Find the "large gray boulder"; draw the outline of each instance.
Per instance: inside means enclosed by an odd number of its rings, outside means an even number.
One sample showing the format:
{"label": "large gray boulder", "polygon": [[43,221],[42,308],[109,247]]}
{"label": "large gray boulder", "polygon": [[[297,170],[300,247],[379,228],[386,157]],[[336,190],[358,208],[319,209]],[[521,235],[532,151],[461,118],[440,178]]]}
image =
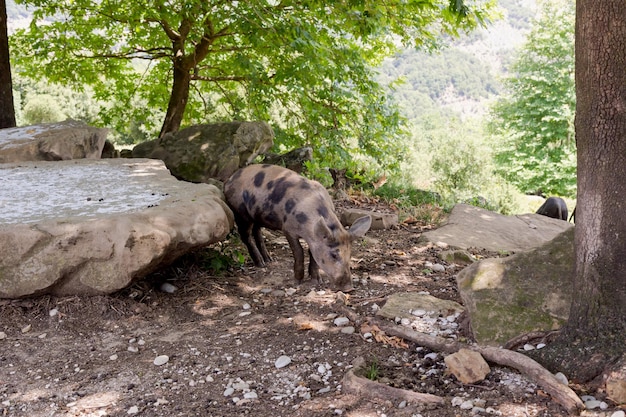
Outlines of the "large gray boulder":
{"label": "large gray boulder", "polygon": [[4,129],[0,129],[0,163],[7,163],[29,161],[54,161],[86,158],[91,159],[100,159],[104,147],[108,130],[89,126],[81,121],[68,120],[63,122]]}
{"label": "large gray boulder", "polygon": [[175,133],[168,133],[159,139],[142,143],[133,148],[133,158],[150,158],[162,160],[176,178],[192,182],[201,182],[210,183],[216,179],[223,182],[239,168],[249,164],[259,155],[273,147],[274,132],[266,122],[230,122],[192,126],[181,130]]}
{"label": "large gray boulder", "polygon": [[560,328],[568,318],[572,295],[574,272],[574,228],[572,227],[538,248],[503,258],[490,258],[475,263],[461,271],[457,277],[457,284],[465,307],[469,314],[473,334],[477,342],[482,345],[501,345],[513,338],[534,331],[548,331]]}
{"label": "large gray boulder", "polygon": [[212,185],[187,183],[173,178],[161,161],[138,159],[107,159],[9,164],[0,164],[0,290],[0,298],[12,298],[47,293],[60,295],[73,294],[102,294],[116,291],[169,263],[191,249],[222,240],[234,226],[232,213],[223,201],[221,192]]}
{"label": "large gray boulder", "polygon": [[458,204],[452,210],[445,225],[434,230],[423,233],[422,238],[432,242],[443,242],[453,247],[464,249],[471,248],[480,248],[497,252],[501,251],[514,252],[529,250],[548,242],[564,231],[574,226],[570,223],[538,214],[527,214],[507,216],[480,208],[463,204]]}

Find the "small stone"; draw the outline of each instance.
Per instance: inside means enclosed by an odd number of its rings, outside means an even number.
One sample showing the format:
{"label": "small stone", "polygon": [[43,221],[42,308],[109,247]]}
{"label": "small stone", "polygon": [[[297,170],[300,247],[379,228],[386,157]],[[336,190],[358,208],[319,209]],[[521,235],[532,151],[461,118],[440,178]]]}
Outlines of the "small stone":
{"label": "small stone", "polygon": [[626,417],[626,412],[622,410],[620,410],[615,412],[609,417]]}
{"label": "small stone", "polygon": [[334,320],[334,324],[337,326],[342,327],[340,326],[345,326],[350,323],[350,320],[346,317],[338,317]]}
{"label": "small stone", "polygon": [[116,354],[112,354],[114,355],[109,356],[109,360],[114,361],[118,359],[118,355]]}
{"label": "small stone", "polygon": [[346,334],[353,334],[355,332],[355,328],[352,326],[346,326],[348,327],[344,327],[341,329],[341,333]]}
{"label": "small stone", "polygon": [[139,348],[136,346],[130,346],[126,349],[130,352],[136,353],[139,352]]}
{"label": "small stone", "polygon": [[167,282],[161,283],[160,290],[166,293],[173,293],[179,289],[175,286]]}
{"label": "small stone", "polygon": [[6,339],[7,338],[7,334],[4,332],[0,332],[0,340]]}
{"label": "small stone", "polygon": [[462,409],[467,410],[471,409],[473,408],[473,404],[472,401],[468,400],[466,400],[461,403],[459,407]]}
{"label": "small stone", "polygon": [[245,393],[244,396],[245,399],[256,399],[258,398],[258,394],[254,391],[252,391]]}
{"label": "small stone", "polygon": [[451,400],[452,406],[457,407],[461,405],[464,401],[464,399],[460,397],[453,397],[452,402]]}
{"label": "small stone", "polygon": [[138,414],[139,412],[139,410],[137,406],[132,406],[127,410],[127,414],[130,415]]}
{"label": "small stone", "polygon": [[438,354],[434,352],[432,352],[425,355],[425,359],[437,360],[438,356]]}
{"label": "small stone", "polygon": [[235,391],[233,387],[227,387],[224,392],[223,395],[224,397],[228,397],[232,395]]}
{"label": "small stone", "polygon": [[530,344],[526,344],[523,346],[523,350],[526,351],[530,351],[535,349],[536,348],[532,345]]}
{"label": "small stone", "polygon": [[160,355],[155,358],[153,363],[157,366],[161,366],[165,364],[169,361],[169,356],[165,355]]}
{"label": "small stone", "polygon": [[554,373],[555,378],[562,384],[567,386],[569,383],[568,379],[567,378],[563,373],[559,372],[558,371],[555,375]]}
{"label": "small stone", "polygon": [[54,308],[49,311],[49,316],[52,317],[56,317],[54,316],[58,315],[58,311],[59,313],[58,309]]}
{"label": "small stone", "polygon": [[443,272],[445,271],[445,267],[443,265],[436,263],[438,264],[433,264],[431,269],[435,272]]}
{"label": "small stone", "polygon": [[547,345],[544,343],[539,343],[538,345],[537,343],[536,349],[541,349],[545,347]]}
{"label": "small stone", "polygon": [[251,309],[251,305],[248,303],[244,303],[242,306],[242,307],[244,310],[248,310]]}
{"label": "small stone", "polygon": [[584,404],[587,409],[592,410],[600,407],[601,405],[601,401],[595,400],[589,400],[591,401],[586,401]]}
{"label": "small stone", "polygon": [[407,402],[408,401],[404,400],[402,401],[398,404],[398,408],[405,408],[407,406]]}
{"label": "small stone", "polygon": [[275,365],[276,368],[279,369],[283,368],[287,366],[291,363],[291,359],[289,356],[283,355],[276,360]]}
{"label": "small stone", "polygon": [[26,333],[30,331],[32,329],[32,325],[30,324],[27,325],[21,329],[22,334],[23,333]]}
{"label": "small stone", "polygon": [[295,288],[289,288],[285,290],[285,294],[288,296],[290,296],[294,295],[297,291],[297,289]]}

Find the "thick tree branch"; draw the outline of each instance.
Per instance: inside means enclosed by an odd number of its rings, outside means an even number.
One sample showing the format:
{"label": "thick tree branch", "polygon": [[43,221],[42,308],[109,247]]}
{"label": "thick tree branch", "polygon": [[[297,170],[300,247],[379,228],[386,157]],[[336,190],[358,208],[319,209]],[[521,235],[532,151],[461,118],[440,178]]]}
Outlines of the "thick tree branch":
{"label": "thick tree branch", "polygon": [[466,348],[479,352],[486,360],[503,366],[507,366],[516,369],[545,390],[558,403],[572,414],[577,413],[585,407],[580,398],[567,386],[559,382],[554,375],[532,359],[520,353],[496,347],[483,347],[475,345],[468,345],[458,342],[451,342],[446,339],[417,332],[402,326],[393,325],[387,322],[377,321],[379,328],[388,334],[404,338],[434,350],[453,353],[462,348]]}

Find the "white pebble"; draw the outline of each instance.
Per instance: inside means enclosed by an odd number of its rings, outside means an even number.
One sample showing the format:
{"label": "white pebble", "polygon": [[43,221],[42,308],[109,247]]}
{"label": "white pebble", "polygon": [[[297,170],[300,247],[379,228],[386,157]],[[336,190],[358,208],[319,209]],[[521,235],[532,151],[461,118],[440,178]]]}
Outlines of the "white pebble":
{"label": "white pebble", "polygon": [[471,400],[465,400],[467,401],[463,401],[460,405],[460,408],[463,409],[468,410],[473,408],[473,404]]}
{"label": "white pebble", "polygon": [[341,333],[346,334],[353,334],[355,332],[355,328],[351,326],[346,326],[348,327],[344,327],[341,329]]}
{"label": "white pebble", "polygon": [[291,363],[291,359],[289,356],[283,355],[276,360],[275,365],[276,368],[279,369],[283,368],[287,366]]}
{"label": "white pebble", "polygon": [[136,406],[132,406],[127,410],[127,414],[129,415],[133,415],[138,413],[139,411],[138,407]]}
{"label": "white pebble", "polygon": [[547,345],[544,343],[541,343],[537,344],[536,348],[539,349],[541,349],[545,347]]}
{"label": "white pebble", "polygon": [[535,349],[535,347],[533,345],[529,344],[525,344],[523,347],[524,351],[530,351]]}
{"label": "white pebble", "polygon": [[622,410],[620,410],[615,412],[609,417],[626,417],[626,412]]}
{"label": "white pebble", "polygon": [[434,352],[430,353],[425,355],[425,359],[437,360],[436,359],[438,358],[438,354]]}
{"label": "white pebble", "polygon": [[118,355],[116,354],[114,354],[110,356],[109,359],[109,360],[114,361],[118,359]]}
{"label": "white pebble", "polygon": [[432,270],[435,272],[443,272],[445,271],[445,267],[442,265],[437,263],[437,264],[432,265]]}
{"label": "white pebble", "polygon": [[54,308],[49,311],[49,316],[52,317],[56,316],[58,313],[59,312],[58,309]]}
{"label": "white pebble", "polygon": [[457,407],[461,405],[464,401],[464,399],[460,397],[453,397],[452,402],[451,400],[452,406],[453,406]]}
{"label": "white pebble", "polygon": [[160,289],[162,291],[168,293],[173,293],[178,290],[178,288],[170,283],[165,282],[161,284]]}
{"label": "white pebble", "polygon": [[337,326],[345,326],[350,323],[350,320],[346,317],[339,317],[334,320],[334,324]]}
{"label": "white pebble", "polygon": [[408,401],[404,400],[402,401],[398,404],[398,408],[405,408],[407,406],[407,402]]}
{"label": "white pebble", "polygon": [[243,304],[242,308],[245,310],[249,310],[251,307],[252,306],[248,303],[244,303],[246,304]]}
{"label": "white pebble", "polygon": [[4,332],[0,332],[0,340],[6,339],[7,338],[7,334]]}
{"label": "white pebble", "polygon": [[558,372],[553,376],[561,383],[566,386],[570,383],[569,382],[567,378],[563,373],[559,372]]}
{"label": "white pebble", "polygon": [[160,355],[155,358],[153,363],[157,366],[161,366],[165,364],[169,361],[169,356],[165,355]]}
{"label": "white pebble", "polygon": [[595,409],[601,407],[601,401],[595,400],[585,401],[585,407],[590,410]]}
{"label": "white pebble", "polygon": [[289,288],[285,290],[285,294],[288,296],[290,296],[294,295],[297,291],[297,289],[295,288]]}
{"label": "white pebble", "polygon": [[30,325],[29,323],[28,325],[22,328],[21,331],[22,333],[26,333],[30,331],[32,327],[31,323]]}
{"label": "white pebble", "polygon": [[257,399],[258,397],[257,393],[255,391],[252,391],[245,393],[244,396],[245,399]]}
{"label": "white pebble", "polygon": [[223,396],[228,397],[232,395],[235,391],[233,387],[227,387],[224,392],[223,395]]}

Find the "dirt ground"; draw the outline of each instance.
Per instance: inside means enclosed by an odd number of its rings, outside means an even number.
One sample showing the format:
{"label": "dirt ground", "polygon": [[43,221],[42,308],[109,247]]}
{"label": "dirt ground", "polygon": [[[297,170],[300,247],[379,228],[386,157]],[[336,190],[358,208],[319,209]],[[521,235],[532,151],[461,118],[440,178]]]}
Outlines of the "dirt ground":
{"label": "dirt ground", "polygon": [[[214,247],[193,252],[167,269],[114,295],[89,297],[42,297],[19,300],[0,300],[0,416],[252,416],[408,416],[439,417],[483,415],[522,416],[566,416],[565,411],[553,402],[542,390],[512,370],[494,366],[485,381],[464,386],[447,374],[441,353],[395,339],[369,337],[366,326],[391,293],[423,290],[437,297],[461,302],[455,284],[455,275],[463,266],[447,265],[436,256],[442,249],[419,241],[420,234],[429,225],[415,223],[384,231],[372,231],[353,247],[352,268],[356,288],[342,304],[340,294],[306,283],[297,288],[293,282],[292,257],[286,240],[278,233],[267,233],[268,247],[275,260],[268,268],[254,268],[246,256],[246,263],[225,268],[209,255],[245,253],[236,236]],[[376,382],[444,397],[445,405],[433,407],[344,392],[343,379],[356,357],[364,357]],[[457,338],[467,337],[460,322],[450,336]],[[445,271],[435,272],[427,262],[445,265]],[[351,323],[337,327],[334,319],[346,317]],[[164,282],[177,288],[172,292],[162,291]]]}

